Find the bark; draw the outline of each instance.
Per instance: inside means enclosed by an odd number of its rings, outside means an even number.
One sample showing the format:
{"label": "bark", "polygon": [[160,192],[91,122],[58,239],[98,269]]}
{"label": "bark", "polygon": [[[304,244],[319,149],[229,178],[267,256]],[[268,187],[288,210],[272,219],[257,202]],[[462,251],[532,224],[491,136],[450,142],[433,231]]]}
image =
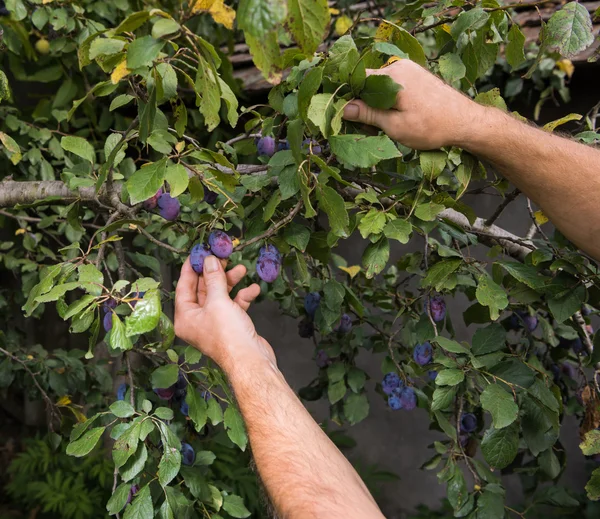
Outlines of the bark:
{"label": "bark", "polygon": [[50,197],[60,197],[66,202],[71,202],[77,199],[86,200],[96,200],[97,196],[93,187],[85,188],[81,188],[77,191],[71,191],[62,181],[29,181],[25,182],[11,181],[0,182],[0,207],[13,207],[18,204],[29,204]]}

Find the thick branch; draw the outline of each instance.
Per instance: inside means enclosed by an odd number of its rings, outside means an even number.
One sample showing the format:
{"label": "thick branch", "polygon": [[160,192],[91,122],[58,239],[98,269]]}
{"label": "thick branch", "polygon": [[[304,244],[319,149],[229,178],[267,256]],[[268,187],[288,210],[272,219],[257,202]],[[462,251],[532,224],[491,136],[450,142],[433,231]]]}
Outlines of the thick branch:
{"label": "thick branch", "polygon": [[18,204],[30,204],[44,199],[50,197],[58,197],[62,199],[66,202],[70,202],[78,199],[92,201],[97,201],[98,198],[93,187],[89,187],[81,188],[77,191],[72,191],[62,181],[27,181],[25,182],[13,181],[0,182],[0,207],[13,207]]}

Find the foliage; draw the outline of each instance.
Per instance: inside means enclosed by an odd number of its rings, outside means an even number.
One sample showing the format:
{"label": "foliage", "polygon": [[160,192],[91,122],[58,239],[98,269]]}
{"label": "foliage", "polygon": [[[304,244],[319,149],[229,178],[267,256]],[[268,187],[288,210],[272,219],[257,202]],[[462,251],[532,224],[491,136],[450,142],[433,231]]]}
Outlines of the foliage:
{"label": "foliage", "polygon": [[[4,155],[0,202],[3,229],[12,236],[0,245],[0,261],[20,282],[20,290],[2,289],[0,302],[8,315],[0,339],[0,388],[18,382],[46,400],[55,427],[59,416],[69,455],[86,460],[105,433],[114,439],[115,491],[107,505],[109,513],[132,517],[247,517],[259,507],[255,482],[245,470],[248,439],[223,373],[194,349],[173,343],[171,268],[175,273],[191,248],[219,228],[234,236],[232,262],[245,264],[252,273],[261,247],[276,245],[284,265],[274,283],[262,283],[263,293],[291,317],[304,317],[304,294],[317,291],[322,299],[302,332],[314,336],[318,375],[300,394],[305,400],[328,399],[334,422],[355,424],[369,416],[368,388],[393,371],[402,379],[391,399],[406,412],[416,402],[443,436],[426,468],[437,469],[456,517],[504,517],[506,510],[500,470],[527,474],[525,512],[533,514],[546,505],[577,512],[581,503],[560,486],[543,487],[541,483],[558,480],[567,462],[559,441],[561,420],[570,413],[580,418],[582,436],[600,425],[597,388],[587,369],[600,360],[588,319],[600,306],[597,266],[558,233],[523,239],[479,219],[462,195],[488,190],[507,196],[508,184],[467,153],[457,148],[418,152],[342,120],[343,107],[355,96],[380,109],[392,106],[400,86],[381,76],[367,77],[366,69],[383,67],[390,58],[413,59],[483,104],[507,109],[496,84],[504,77],[508,97],[541,90],[538,108],[556,91],[566,100],[567,58],[585,49],[593,41],[588,11],[571,1],[545,24],[540,45],[526,48],[523,32],[512,20],[513,5],[485,2],[392,3],[384,8],[386,21],[328,8],[325,0],[242,0],[234,7],[220,0],[187,2],[56,2],[11,0],[2,19],[4,51],[0,76],[0,138]],[[87,334],[88,351],[47,351],[41,346],[27,347],[13,317],[21,306],[26,317],[39,318],[52,306],[75,334]],[[272,84],[267,105],[242,106],[246,98],[222,44],[244,40],[261,74]],[[477,325],[470,344],[457,341],[452,317],[428,311],[428,301],[462,294],[472,303],[462,317],[466,325]],[[123,362],[128,387],[121,398],[107,403],[105,346],[111,362]],[[341,240],[364,239],[361,265],[351,265],[335,251]],[[381,373],[367,373],[357,360],[364,350],[381,357]],[[419,249],[390,264],[390,250],[394,243],[417,243]],[[459,423],[467,411],[477,417],[477,430],[465,433]],[[590,499],[600,499],[598,468],[586,488]],[[280,149],[272,155],[264,140],[257,158],[258,137],[272,137]],[[412,352],[427,341],[433,349],[433,359]],[[577,136],[586,143],[599,140],[591,127]],[[471,254],[476,245],[490,246],[487,256]],[[598,453],[598,444],[588,437],[587,455]],[[132,352],[144,358],[139,367],[131,368]],[[533,331],[523,324],[527,315],[537,318]],[[547,126],[548,131],[577,116]],[[468,190],[474,180],[485,187]]]}

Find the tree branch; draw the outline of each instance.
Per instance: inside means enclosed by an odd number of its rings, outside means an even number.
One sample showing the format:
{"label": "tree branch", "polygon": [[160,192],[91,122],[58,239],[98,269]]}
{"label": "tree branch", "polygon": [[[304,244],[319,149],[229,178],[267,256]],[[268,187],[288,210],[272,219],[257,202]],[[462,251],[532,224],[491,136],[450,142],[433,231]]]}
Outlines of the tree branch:
{"label": "tree branch", "polygon": [[506,196],[501,204],[497,207],[495,212],[485,222],[487,226],[492,225],[498,218],[509,204],[517,198],[521,191],[516,187],[511,193]]}

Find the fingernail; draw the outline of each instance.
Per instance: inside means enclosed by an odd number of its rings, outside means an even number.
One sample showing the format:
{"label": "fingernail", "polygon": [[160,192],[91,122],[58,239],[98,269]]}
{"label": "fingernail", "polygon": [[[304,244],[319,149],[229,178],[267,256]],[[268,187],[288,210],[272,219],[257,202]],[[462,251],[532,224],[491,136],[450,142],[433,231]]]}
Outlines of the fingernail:
{"label": "fingernail", "polygon": [[358,118],[359,114],[359,106],[353,103],[348,103],[344,108],[344,118],[349,119],[354,119]]}
{"label": "fingernail", "polygon": [[217,271],[219,267],[219,263],[217,258],[214,256],[210,255],[205,258],[204,262],[204,266],[203,268],[206,273],[212,273]]}

